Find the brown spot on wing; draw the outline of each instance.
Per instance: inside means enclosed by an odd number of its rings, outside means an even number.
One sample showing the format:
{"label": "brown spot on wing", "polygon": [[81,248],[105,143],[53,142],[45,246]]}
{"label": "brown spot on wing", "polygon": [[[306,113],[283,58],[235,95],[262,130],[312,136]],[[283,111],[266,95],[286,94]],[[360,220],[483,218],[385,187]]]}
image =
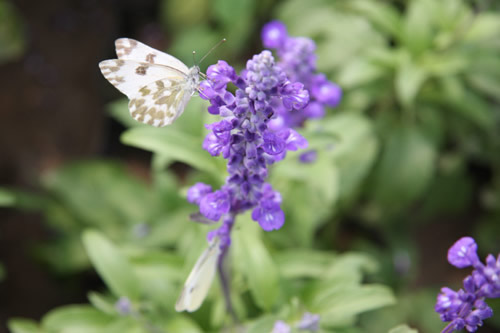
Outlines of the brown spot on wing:
{"label": "brown spot on wing", "polygon": [[154,57],[156,57],[156,54],[153,54],[151,53],[147,55],[146,58],[146,62],[154,64]]}
{"label": "brown spot on wing", "polygon": [[146,75],[147,67],[145,66],[139,66],[140,67],[137,67],[135,72],[137,73],[135,74],[142,75]]}

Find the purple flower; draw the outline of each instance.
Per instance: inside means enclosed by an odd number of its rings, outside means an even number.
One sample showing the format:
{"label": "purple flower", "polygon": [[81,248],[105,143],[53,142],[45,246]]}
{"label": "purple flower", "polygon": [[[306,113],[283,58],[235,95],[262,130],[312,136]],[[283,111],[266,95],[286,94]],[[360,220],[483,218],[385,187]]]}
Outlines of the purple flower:
{"label": "purple flower", "polygon": [[273,329],[271,332],[272,333],[291,333],[291,327],[283,321],[281,320],[279,320],[275,322]]}
{"label": "purple flower", "polygon": [[132,305],[130,301],[127,297],[121,296],[115,304],[115,308],[118,313],[123,316],[127,316],[131,314],[133,310],[132,307]]}
{"label": "purple flower", "polygon": [[437,298],[435,309],[440,315],[441,321],[450,322],[441,332],[451,332],[458,330],[465,329],[470,332],[475,332],[482,322],[493,315],[491,308],[485,302],[485,298],[496,298],[500,297],[500,253],[495,261],[494,255],[488,255],[486,259],[486,265],[482,264],[477,255],[477,245],[473,238],[469,237],[463,237],[456,242],[448,251],[448,261],[456,267],[461,268],[472,266],[474,269],[471,274],[463,280],[463,286],[465,287],[457,292],[444,286]]}
{"label": "purple flower", "polygon": [[200,201],[200,213],[207,218],[214,221],[218,221],[222,215],[228,213],[230,208],[229,196],[227,192],[222,190],[219,190],[212,193],[205,195]]}
{"label": "purple flower", "polygon": [[319,325],[320,315],[318,314],[314,314],[307,312],[306,311],[297,326],[298,330],[306,330],[310,332],[315,332],[319,330]]}
{"label": "purple flower", "polygon": [[[307,147],[307,141],[294,130],[284,127],[277,130],[268,126],[271,118],[280,110],[301,111],[307,104],[310,96],[301,83],[291,83],[282,69],[276,65],[271,52],[264,51],[247,62],[246,69],[238,76],[232,67],[222,60],[208,68],[206,80],[200,86],[201,92],[210,102],[209,112],[220,116],[222,120],[206,126],[210,131],[203,143],[203,148],[214,156],[222,155],[227,161],[228,178],[219,191],[211,192],[210,188],[197,184],[188,193],[188,199],[192,202],[199,204],[201,214],[208,219],[215,220],[223,219],[222,227],[210,233],[209,237],[219,236],[222,248],[230,244],[229,234],[236,215],[248,210],[252,210],[252,217],[266,231],[279,229],[284,223],[284,214],[280,207],[281,197],[270,185],[265,183],[268,172],[267,167],[283,158],[288,151]],[[229,83],[234,84],[237,88],[234,94],[226,90]]]}
{"label": "purple flower", "polygon": [[[279,59],[278,65],[283,69],[292,84],[285,89],[292,91],[300,88],[295,88],[293,84],[300,83],[310,93],[307,99],[309,102],[309,106],[305,106],[306,95],[301,95],[293,94],[294,98],[285,98],[283,102],[284,108],[278,108],[275,113],[276,115],[273,121],[272,126],[276,128],[280,126],[290,127],[301,127],[307,119],[316,118],[320,118],[324,116],[326,106],[335,107],[340,101],[342,96],[342,92],[339,86],[327,80],[325,74],[317,74],[316,69],[316,57],[315,53],[316,47],[315,43],[311,39],[303,37],[294,37],[288,36],[285,25],[278,21],[271,21],[262,28],[261,36],[264,46],[270,48],[275,49]],[[300,105],[299,111],[286,112],[294,105]]]}
{"label": "purple flower", "polygon": [[199,205],[202,198],[207,194],[212,192],[212,187],[203,183],[197,183],[191,187],[188,191],[187,194],[187,198],[190,203],[198,204]]}
{"label": "purple flower", "polygon": [[299,156],[299,160],[303,163],[312,163],[316,161],[317,157],[317,151],[315,150],[310,150],[303,153]]}

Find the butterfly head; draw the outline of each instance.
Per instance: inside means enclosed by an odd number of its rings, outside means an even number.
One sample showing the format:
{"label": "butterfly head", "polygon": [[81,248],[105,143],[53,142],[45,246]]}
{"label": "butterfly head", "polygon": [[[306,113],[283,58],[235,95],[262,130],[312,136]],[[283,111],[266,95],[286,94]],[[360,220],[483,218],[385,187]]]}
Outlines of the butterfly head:
{"label": "butterfly head", "polygon": [[188,74],[188,83],[189,85],[194,87],[198,87],[199,84],[199,80],[200,70],[199,66],[195,65],[196,66],[191,67]]}

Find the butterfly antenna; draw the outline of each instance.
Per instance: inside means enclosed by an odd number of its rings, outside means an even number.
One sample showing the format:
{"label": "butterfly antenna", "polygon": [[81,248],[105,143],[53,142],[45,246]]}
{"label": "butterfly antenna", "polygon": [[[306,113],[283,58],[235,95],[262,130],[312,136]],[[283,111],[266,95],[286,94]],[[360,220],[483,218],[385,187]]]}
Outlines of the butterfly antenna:
{"label": "butterfly antenna", "polygon": [[198,64],[199,65],[211,52],[223,43],[226,42],[226,38],[224,38],[220,41],[209,50],[200,60]]}
{"label": "butterfly antenna", "polygon": [[193,64],[196,64],[195,55],[196,55],[196,51],[193,50],[192,54],[193,58]]}

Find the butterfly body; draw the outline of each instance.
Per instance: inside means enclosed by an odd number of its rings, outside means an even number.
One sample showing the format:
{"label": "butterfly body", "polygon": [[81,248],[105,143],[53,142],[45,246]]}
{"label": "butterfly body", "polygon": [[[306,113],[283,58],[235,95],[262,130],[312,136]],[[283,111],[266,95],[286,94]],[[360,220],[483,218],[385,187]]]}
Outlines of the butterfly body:
{"label": "butterfly body", "polygon": [[158,127],[169,125],[182,114],[191,97],[198,88],[200,71],[198,66],[188,67],[179,60],[172,56],[154,49],[133,39],[121,38],[115,42],[118,59],[106,60],[99,64],[102,73],[106,79],[129,98],[129,110],[133,118],[140,122]]}

